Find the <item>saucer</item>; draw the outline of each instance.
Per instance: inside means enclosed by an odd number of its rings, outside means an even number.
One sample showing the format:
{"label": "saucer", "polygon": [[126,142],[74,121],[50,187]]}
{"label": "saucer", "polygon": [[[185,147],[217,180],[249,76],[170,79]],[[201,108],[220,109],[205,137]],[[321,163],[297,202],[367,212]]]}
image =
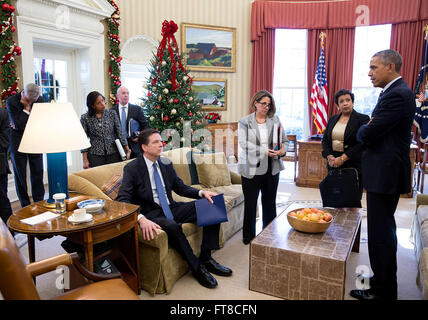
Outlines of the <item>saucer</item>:
{"label": "saucer", "polygon": [[105,200],[101,199],[92,199],[88,200],[85,200],[77,203],[78,208],[85,209],[87,213],[97,213],[101,211],[105,204]]}
{"label": "saucer", "polygon": [[75,224],[78,224],[87,222],[92,221],[93,218],[92,215],[87,213],[83,219],[81,219],[77,220],[73,215],[71,215],[68,217],[68,221]]}

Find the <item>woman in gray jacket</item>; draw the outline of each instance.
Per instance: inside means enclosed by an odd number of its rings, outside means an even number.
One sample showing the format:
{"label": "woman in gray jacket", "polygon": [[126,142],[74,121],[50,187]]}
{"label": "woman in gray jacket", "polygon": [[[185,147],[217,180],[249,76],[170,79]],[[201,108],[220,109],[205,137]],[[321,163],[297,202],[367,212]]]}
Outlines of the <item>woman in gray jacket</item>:
{"label": "woman in gray jacket", "polygon": [[[276,197],[279,180],[279,172],[285,168],[280,157],[285,156],[288,143],[279,119],[275,114],[276,110],[275,104],[272,94],[262,89],[253,96],[250,103],[250,107],[254,112],[240,119],[238,125],[238,170],[242,177],[242,187],[244,195],[244,209],[243,240],[244,244],[248,244],[255,236],[255,230],[257,206],[257,202],[260,191],[262,196],[263,229],[276,217]],[[281,143],[277,145],[277,139],[280,139]]]}

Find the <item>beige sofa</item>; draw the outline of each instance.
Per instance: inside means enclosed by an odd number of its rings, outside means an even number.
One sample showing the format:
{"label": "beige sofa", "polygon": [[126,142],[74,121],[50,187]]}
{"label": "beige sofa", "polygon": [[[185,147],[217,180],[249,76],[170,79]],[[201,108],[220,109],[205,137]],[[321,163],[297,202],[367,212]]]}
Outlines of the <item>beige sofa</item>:
{"label": "beige sofa", "polygon": [[[224,193],[224,197],[228,216],[228,221],[221,224],[220,233],[220,246],[242,228],[243,222],[244,201],[240,176],[228,169],[224,153],[201,154],[197,151],[189,148],[182,148],[163,153],[163,156],[170,159],[179,177],[187,184],[199,189],[210,190],[219,193]],[[188,265],[175,250],[169,247],[166,233],[162,231],[156,236],[154,240],[148,241],[143,240],[140,229],[139,230],[140,247],[139,245],[142,288],[151,294],[160,293],[169,293],[174,283],[189,270]],[[69,190],[107,200],[112,199],[103,192],[113,177],[123,174],[123,167],[130,161],[126,161],[88,169],[70,174],[68,178]],[[199,255],[202,238],[202,229],[191,223],[185,223],[182,227],[185,234],[196,255]],[[189,201],[194,200],[181,197],[173,193],[175,201]],[[199,180],[199,184],[192,184],[195,180]]]}
{"label": "beige sofa", "polygon": [[417,284],[422,291],[424,299],[428,299],[428,195],[418,194],[416,200],[416,212],[411,230],[413,239],[416,258],[418,265],[417,279],[416,280]]}

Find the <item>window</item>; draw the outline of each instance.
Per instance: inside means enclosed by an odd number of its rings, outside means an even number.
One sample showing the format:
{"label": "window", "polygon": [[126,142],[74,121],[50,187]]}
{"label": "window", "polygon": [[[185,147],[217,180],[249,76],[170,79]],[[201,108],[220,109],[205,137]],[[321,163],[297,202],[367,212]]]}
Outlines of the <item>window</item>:
{"label": "window", "polygon": [[352,90],[355,95],[355,99],[354,108],[359,112],[370,115],[376,104],[381,88],[374,88],[368,76],[369,69],[369,65],[371,58],[376,52],[390,48],[391,24],[387,25],[365,26],[356,28],[355,39],[354,60]]}
{"label": "window", "polygon": [[34,58],[34,64],[35,84],[40,86],[42,95],[45,102],[49,102],[53,100],[60,102],[68,102],[68,83],[67,62],[62,60],[57,60],[41,58]]}
{"label": "window", "polygon": [[276,104],[277,110],[277,114],[281,121],[287,134],[295,134],[298,140],[308,136],[306,129],[308,120],[307,111],[306,57],[307,39],[307,31],[300,29],[276,29],[275,39],[275,48],[274,85],[273,94]]}
{"label": "window", "polygon": [[147,89],[143,88],[146,82],[150,75],[147,65],[135,64],[123,64],[121,71],[121,77],[122,85],[128,88],[130,97],[129,102],[133,104],[140,105],[142,101],[141,99],[147,96]]}

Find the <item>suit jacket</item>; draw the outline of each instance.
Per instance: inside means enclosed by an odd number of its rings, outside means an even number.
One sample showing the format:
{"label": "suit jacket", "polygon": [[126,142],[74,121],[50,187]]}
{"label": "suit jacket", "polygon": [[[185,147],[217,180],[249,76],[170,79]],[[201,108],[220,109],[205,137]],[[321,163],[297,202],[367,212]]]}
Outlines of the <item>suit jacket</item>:
{"label": "suit jacket", "polygon": [[[268,168],[268,161],[261,161],[267,157],[266,151],[261,147],[260,134],[254,112],[248,115],[240,119],[238,123],[238,172],[246,178],[252,178],[256,175],[262,175],[266,173]],[[274,124],[280,124],[280,120],[276,115],[271,118],[267,117],[266,122],[268,133],[269,148],[273,150],[273,136]],[[285,168],[281,159],[272,159],[272,176],[277,174]],[[287,150],[288,144],[283,126],[281,124],[282,134],[282,142],[284,150]]]}
{"label": "suit jacket", "polygon": [[[356,135],[359,128],[364,124],[368,123],[370,117],[353,110],[347,123],[344,135],[344,152],[350,159],[344,163],[343,167],[352,167],[361,170],[361,164],[362,144],[357,140]],[[323,148],[322,155],[325,159],[330,154],[336,157],[341,156],[343,152],[333,151],[332,146],[332,132],[342,113],[331,116],[328,122],[323,137],[322,144]]]}
{"label": "suit jacket", "polygon": [[[143,113],[143,112],[142,108],[136,105],[128,103],[128,110],[126,124],[126,132],[130,133],[129,132],[129,125],[131,118],[139,123],[139,131],[143,131],[145,129],[149,128],[148,122],[147,121]],[[132,151],[132,152],[136,154],[140,154],[141,152],[138,142],[133,142],[132,139],[136,137],[130,137],[129,134],[126,138],[128,139],[128,145]],[[116,111],[119,118],[120,120],[120,114],[121,110],[119,110],[119,107],[120,106],[116,105],[111,108]]]}
{"label": "suit jacket", "polygon": [[0,174],[5,174],[10,173],[7,157],[7,153],[9,145],[9,127],[10,129],[8,114],[6,109],[0,107]]}
{"label": "suit jacket", "polygon": [[[161,206],[156,203],[153,198],[153,194],[148,169],[145,161],[142,155],[140,155],[124,167],[123,180],[116,201],[120,201],[129,203],[139,205],[141,209],[141,213],[150,219],[163,215]],[[172,196],[172,191],[181,196],[195,199],[199,199],[199,190],[189,186],[185,185],[181,179],[177,175],[170,160],[166,158],[160,158],[158,162],[159,166],[165,185],[167,196],[171,206],[177,205]]]}
{"label": "suit jacket", "polygon": [[400,194],[410,192],[411,186],[411,166],[409,154],[410,153],[411,129],[415,113],[416,107],[414,95],[404,80],[400,78],[381,94],[375,107],[372,114],[372,122],[361,127],[357,134],[357,138],[363,143],[362,166],[363,184],[368,192],[387,194]]}
{"label": "suit jacket", "polygon": [[[23,112],[25,106],[20,102],[21,98],[22,91],[10,97],[6,101],[6,105],[9,116],[9,122],[14,125],[10,127],[10,151],[15,153],[18,149],[29,117],[29,115],[25,112]],[[36,102],[38,103],[43,102],[43,98],[40,96]]]}

